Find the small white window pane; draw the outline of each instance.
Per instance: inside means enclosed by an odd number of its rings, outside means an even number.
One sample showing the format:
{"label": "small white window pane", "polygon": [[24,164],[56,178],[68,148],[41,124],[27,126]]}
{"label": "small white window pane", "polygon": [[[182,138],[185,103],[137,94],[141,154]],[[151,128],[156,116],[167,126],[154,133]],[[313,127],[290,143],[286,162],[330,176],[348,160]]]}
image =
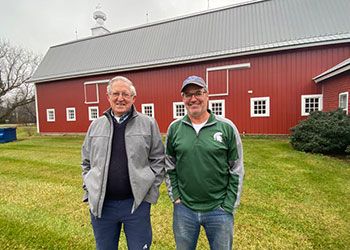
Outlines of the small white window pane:
{"label": "small white window pane", "polygon": [[185,106],[183,102],[174,102],[173,105],[173,118],[176,119],[184,117],[187,113]]}
{"label": "small white window pane", "polygon": [[252,117],[269,117],[270,115],[270,98],[268,97],[254,97],[256,98],[251,98],[250,102],[251,116]]}
{"label": "small white window pane", "polygon": [[310,114],[311,112],[316,111],[321,111],[322,109],[322,95],[302,95],[302,101],[301,99],[302,105],[302,115],[305,116]]}
{"label": "small white window pane", "polygon": [[149,116],[154,118],[154,104],[144,104],[140,105],[142,106],[142,113]]}
{"label": "small white window pane", "polygon": [[54,122],[55,120],[55,109],[47,109],[47,121],[50,122]]}
{"label": "small white window pane", "polygon": [[214,114],[220,116],[225,117],[225,101],[223,100],[210,100],[209,103],[209,108],[212,112]]}
{"label": "small white window pane", "polygon": [[349,94],[348,92],[344,92],[339,94],[339,108],[342,108],[346,113],[347,115],[348,113],[348,102]]}
{"label": "small white window pane", "polygon": [[89,115],[89,119],[90,121],[95,120],[99,117],[99,111],[98,107],[88,107]]}
{"label": "small white window pane", "polygon": [[76,121],[76,113],[75,108],[67,108],[66,111],[66,115],[67,121]]}

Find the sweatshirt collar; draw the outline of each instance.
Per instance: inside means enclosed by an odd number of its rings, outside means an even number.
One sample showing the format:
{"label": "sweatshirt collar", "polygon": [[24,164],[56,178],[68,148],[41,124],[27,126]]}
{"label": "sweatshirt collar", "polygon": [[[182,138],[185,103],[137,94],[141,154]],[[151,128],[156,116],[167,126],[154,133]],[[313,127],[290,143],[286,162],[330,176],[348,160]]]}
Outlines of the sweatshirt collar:
{"label": "sweatshirt collar", "polygon": [[[209,124],[215,123],[216,119],[215,118],[215,114],[213,114],[211,110],[208,109],[207,111],[208,111],[210,115],[205,125],[203,126],[211,125]],[[192,123],[187,113],[182,119],[182,121],[186,123],[191,125],[192,127]]]}

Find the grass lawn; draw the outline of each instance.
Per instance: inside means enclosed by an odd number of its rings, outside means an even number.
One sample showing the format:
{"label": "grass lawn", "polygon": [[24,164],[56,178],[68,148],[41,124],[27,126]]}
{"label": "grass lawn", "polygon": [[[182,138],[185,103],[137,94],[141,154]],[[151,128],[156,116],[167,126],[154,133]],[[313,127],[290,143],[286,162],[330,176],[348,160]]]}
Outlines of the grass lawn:
{"label": "grass lawn", "polygon": [[[350,159],[339,159],[294,151],[286,139],[263,139],[247,137],[243,139],[245,158],[244,159],[246,172],[241,205],[235,216],[235,249],[350,249]],[[0,145],[0,249],[94,249],[94,241],[89,218],[88,208],[81,200],[82,193],[81,186],[80,151],[83,136],[38,136],[27,128],[18,128],[18,141]],[[172,205],[167,196],[165,186],[162,184],[160,201],[152,209],[153,239],[152,249],[175,249],[172,231]],[[197,249],[208,249],[206,240],[202,235]],[[126,249],[125,239],[121,238],[121,249]]]}

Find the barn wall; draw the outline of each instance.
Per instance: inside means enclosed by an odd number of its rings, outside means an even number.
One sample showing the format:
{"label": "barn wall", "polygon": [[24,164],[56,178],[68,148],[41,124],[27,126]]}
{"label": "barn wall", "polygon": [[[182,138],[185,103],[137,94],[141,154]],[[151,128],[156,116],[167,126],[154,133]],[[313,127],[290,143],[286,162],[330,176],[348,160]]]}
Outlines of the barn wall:
{"label": "barn wall", "polygon": [[[313,83],[312,78],[337,64],[350,56],[350,44],[326,46],[253,55],[203,62],[128,72],[122,72],[101,76],[95,76],[37,84],[40,132],[47,133],[59,132],[63,133],[72,132],[86,132],[89,125],[88,116],[88,106],[94,106],[98,104],[85,104],[84,82],[107,80],[117,75],[122,75],[131,79],[135,84],[138,94],[136,101],[136,108],[141,111],[141,103],[154,103],[155,117],[159,124],[161,132],[166,132],[168,125],[173,119],[173,102],[181,102],[180,89],[182,82],[187,76],[195,74],[207,78],[207,68],[214,68],[227,65],[250,64],[250,68],[230,69],[226,72],[216,71],[208,74],[210,93],[218,94],[223,93],[227,90],[228,95],[212,96],[210,100],[225,100],[225,116],[233,121],[241,132],[252,134],[288,134],[291,127],[297,124],[299,120],[304,119],[301,115],[301,95],[314,94],[322,94],[321,85]],[[270,97],[270,117],[250,117],[250,101],[251,97]],[[100,116],[108,106],[106,98],[106,83],[98,83]],[[76,107],[77,113],[77,122],[67,122],[65,113],[66,107]],[[56,108],[56,122],[46,122],[46,108]],[[228,89],[226,89],[225,82],[228,78]]]}
{"label": "barn wall", "polygon": [[324,111],[332,111],[338,108],[339,106],[339,94],[342,93],[347,92],[349,93],[348,98],[348,110],[350,110],[350,72],[348,71],[341,74],[321,82],[320,85],[322,85],[323,99],[324,104],[323,105]]}

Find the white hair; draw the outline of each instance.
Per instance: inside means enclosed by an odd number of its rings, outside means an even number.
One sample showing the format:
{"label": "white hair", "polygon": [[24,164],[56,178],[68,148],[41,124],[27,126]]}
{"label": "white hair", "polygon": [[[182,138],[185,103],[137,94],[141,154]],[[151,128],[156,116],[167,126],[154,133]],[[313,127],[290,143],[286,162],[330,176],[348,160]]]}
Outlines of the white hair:
{"label": "white hair", "polygon": [[121,76],[115,76],[117,77],[112,78],[109,82],[107,86],[107,93],[110,94],[111,94],[112,90],[111,87],[113,83],[117,81],[121,81],[127,84],[129,87],[131,94],[131,96],[136,96],[136,90],[133,84],[128,78]]}

